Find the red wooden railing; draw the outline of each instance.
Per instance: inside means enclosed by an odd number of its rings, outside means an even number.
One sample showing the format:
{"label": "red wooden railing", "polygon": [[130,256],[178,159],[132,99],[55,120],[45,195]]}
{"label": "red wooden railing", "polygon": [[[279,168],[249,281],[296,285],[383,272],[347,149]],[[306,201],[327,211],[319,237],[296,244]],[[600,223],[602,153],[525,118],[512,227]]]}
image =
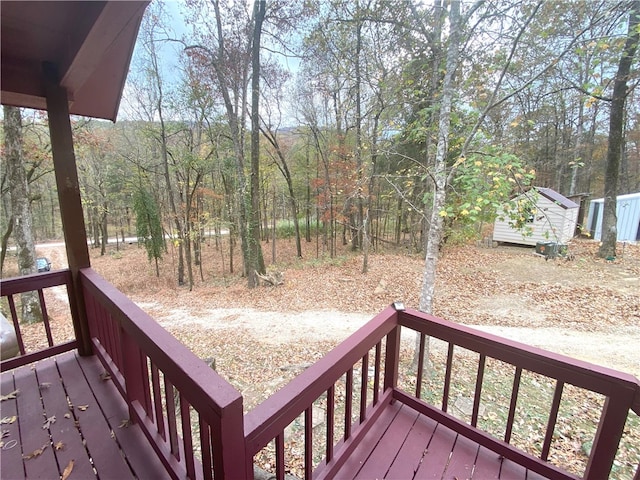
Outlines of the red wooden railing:
{"label": "red wooden railing", "polygon": [[81,269],[81,281],[84,292],[91,338],[96,352],[109,372],[116,385],[130,405],[131,420],[138,423],[173,478],[245,478],[244,448],[242,396],[203,361],[198,358],[130,300],[91,269]]}
{"label": "red wooden railing", "polygon": [[[391,307],[378,315],[355,334],[337,347],[251,411],[245,415],[245,434],[247,442],[247,459],[252,463],[255,455],[275,439],[276,465],[276,477],[283,480],[286,467],[284,444],[285,429],[300,415],[304,415],[304,479],[310,479],[312,474],[314,450],[313,439],[313,404],[325,396],[327,406],[325,419],[326,425],[325,442],[319,449],[326,455],[323,462],[336,470],[362,438],[388,402],[397,378],[397,364],[392,360],[397,357],[399,343],[396,313]],[[342,435],[336,435],[336,391],[339,387],[343,391],[344,403],[340,411],[342,419],[340,427]],[[373,368],[372,390],[369,398],[369,365]],[[360,381],[354,382],[354,371],[358,365]],[[355,396],[352,388],[355,382],[359,387]],[[383,362],[383,343],[385,361]]]}
{"label": "red wooden railing", "polygon": [[[550,450],[565,385],[572,385],[589,392],[594,392],[604,396],[604,404],[586,468],[583,475],[584,479],[601,479],[609,476],[630,410],[638,413],[638,403],[640,399],[640,382],[633,376],[512,341],[415,311],[399,312],[399,325],[418,332],[424,340],[426,335],[448,342],[448,349],[443,388],[442,404],[439,409],[420,400],[419,391],[411,393],[398,389],[394,392],[394,396],[471,439],[532,470],[552,478],[574,478],[546,462]],[[553,399],[548,408],[549,414],[539,459],[534,458],[509,445],[514,426],[515,409],[523,370],[546,376],[555,381]],[[500,440],[475,428],[477,424],[486,363],[490,359],[495,359],[512,366],[514,373],[504,438]],[[471,420],[468,424],[446,415],[452,374],[454,348],[462,348],[479,354]],[[419,364],[416,381],[417,386],[423,382],[423,374]],[[422,340],[421,349],[426,344]]]}
{"label": "red wooden railing", "polygon": [[[76,348],[76,340],[73,339],[55,343],[54,334],[51,327],[51,322],[44,295],[45,290],[61,286],[66,287],[66,294],[69,304],[74,304],[74,293],[71,280],[71,272],[67,269],[43,273],[39,273],[8,279],[3,279],[0,283],[0,294],[8,309],[16,334],[20,355],[16,357],[2,361],[1,365],[1,372],[14,368]],[[24,323],[20,317],[20,308],[16,308],[16,295],[30,292],[36,292],[39,300],[39,305],[42,315],[42,324],[46,338],[47,348],[30,347],[24,343],[23,336]],[[68,321],[71,326],[73,313],[71,309],[64,313],[68,316]]]}
{"label": "red wooden railing", "polygon": [[[388,308],[339,346],[245,416],[245,433],[247,440],[247,453],[250,459],[275,440],[275,478],[282,479],[288,467],[284,454],[284,431],[301,414],[305,414],[304,441],[305,462],[304,477],[311,478],[314,435],[311,414],[313,405],[321,398],[327,398],[326,432],[323,449],[326,453],[326,459],[315,468],[314,478],[330,478],[338,473],[341,466],[391,398],[408,405],[502,456],[549,478],[565,480],[579,478],[547,462],[565,385],[571,385],[605,396],[604,404],[583,479],[608,479],[629,412],[640,412],[640,385],[635,377],[507,340],[415,311],[397,311]],[[552,378],[556,384],[538,458],[510,444],[523,372],[532,372]],[[512,366],[514,377],[511,389],[504,438],[497,438],[477,427],[485,375],[485,367],[491,358]],[[447,414],[455,364],[454,351],[459,347],[478,354],[471,418],[468,422]],[[424,350],[427,344],[427,335],[445,341],[448,345],[442,385],[442,404],[435,406],[421,399],[426,370]],[[420,351],[414,377],[402,383],[415,386],[411,392],[399,385],[400,339],[408,329],[420,335]],[[374,395],[367,405],[365,381],[360,386],[360,414],[351,416],[353,375],[354,367],[361,363],[363,372],[371,355],[374,359]],[[345,423],[344,434],[334,439],[335,388],[346,376],[344,419]],[[385,344],[385,359],[382,365],[380,351]]]}

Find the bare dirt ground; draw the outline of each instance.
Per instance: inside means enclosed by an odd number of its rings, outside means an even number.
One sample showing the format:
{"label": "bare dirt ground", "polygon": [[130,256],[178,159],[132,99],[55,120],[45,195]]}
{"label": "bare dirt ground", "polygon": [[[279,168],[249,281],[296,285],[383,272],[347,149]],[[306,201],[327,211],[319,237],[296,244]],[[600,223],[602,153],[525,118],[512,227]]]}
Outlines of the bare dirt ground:
{"label": "bare dirt ground", "polygon": [[[201,281],[199,271],[193,291],[176,285],[174,254],[170,253],[164,259],[160,278],[156,278],[153,266],[148,263],[144,251],[135,245],[112,246],[108,254],[101,257],[98,250],[91,250],[93,267],[124,292],[201,357],[215,357],[219,371],[238,386],[253,389],[260,383],[279,385],[290,376],[282,373],[314,361],[393,301],[400,300],[417,309],[422,275],[423,257],[402,252],[378,252],[370,257],[368,274],[362,274],[362,257],[343,250],[335,260],[324,257],[315,243],[305,244],[304,259],[294,259],[292,241],[277,241],[277,263],[270,267],[284,272],[285,285],[249,290],[237,273],[229,274],[227,252],[210,245],[205,250]],[[436,315],[519,341],[640,376],[640,245],[621,245],[618,257],[613,263],[596,258],[597,243],[589,240],[575,240],[570,247],[575,260],[546,260],[533,254],[533,249],[513,246],[484,249],[473,246],[451,247],[445,250],[439,262],[435,306]],[[49,256],[55,268],[66,264],[63,246],[40,246],[37,254]],[[262,247],[268,263],[271,255],[271,244]],[[228,271],[222,275],[222,260]]]}

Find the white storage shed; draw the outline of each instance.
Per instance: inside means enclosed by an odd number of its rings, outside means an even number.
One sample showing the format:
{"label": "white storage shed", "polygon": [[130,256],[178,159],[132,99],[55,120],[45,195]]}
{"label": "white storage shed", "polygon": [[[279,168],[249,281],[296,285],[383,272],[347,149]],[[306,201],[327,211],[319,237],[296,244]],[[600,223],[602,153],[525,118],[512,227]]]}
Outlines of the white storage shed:
{"label": "white storage shed", "polygon": [[[536,187],[515,198],[516,201],[526,198],[536,201],[535,206],[528,221],[528,225],[532,230],[532,235],[524,235],[522,231],[511,226],[508,217],[502,220],[498,217],[494,224],[493,241],[535,246],[539,242],[553,242],[561,244],[565,244],[573,238],[576,227],[579,210],[579,205],[550,188]],[[537,192],[537,197],[533,192]]]}
{"label": "white storage shed", "polygon": [[[617,218],[617,241],[640,241],[640,192],[631,194],[619,195],[617,198],[616,210]],[[604,198],[591,200],[589,207],[587,225],[592,238],[596,240],[601,240],[603,215]]]}

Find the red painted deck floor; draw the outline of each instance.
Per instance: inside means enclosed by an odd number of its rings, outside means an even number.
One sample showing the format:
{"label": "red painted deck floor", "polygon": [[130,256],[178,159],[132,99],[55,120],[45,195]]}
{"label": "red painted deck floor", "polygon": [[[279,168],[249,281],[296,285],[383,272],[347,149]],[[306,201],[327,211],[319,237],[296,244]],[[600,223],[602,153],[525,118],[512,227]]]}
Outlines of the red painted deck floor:
{"label": "red painted deck floor", "polygon": [[[167,474],[138,427],[127,423],[129,416],[127,406],[112,382],[102,375],[104,370],[97,357],[80,357],[73,351],[1,374],[2,401],[0,405],[2,421],[1,429],[3,446],[0,450],[1,479],[42,478],[46,479],[59,478],[70,469],[69,479],[91,479],[164,478]],[[17,390],[15,398],[3,399],[9,394]]]}
{"label": "red painted deck floor", "polygon": [[470,479],[541,480],[543,477],[509,460],[503,460],[496,454],[448,428],[406,406],[396,402],[385,409],[381,416],[341,469],[338,476],[345,479],[438,479],[457,480]]}

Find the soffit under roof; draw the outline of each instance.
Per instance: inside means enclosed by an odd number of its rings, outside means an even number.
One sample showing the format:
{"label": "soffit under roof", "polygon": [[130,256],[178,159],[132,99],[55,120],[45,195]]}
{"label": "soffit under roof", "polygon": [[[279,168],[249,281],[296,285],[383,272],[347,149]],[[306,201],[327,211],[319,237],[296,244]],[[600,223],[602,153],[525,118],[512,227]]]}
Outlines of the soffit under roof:
{"label": "soffit under roof", "polygon": [[44,61],[56,66],[60,83],[68,92],[70,113],[80,115],[115,120],[142,16],[149,1],[4,1],[0,2],[0,40],[1,58],[0,81],[2,104],[46,110]]}

